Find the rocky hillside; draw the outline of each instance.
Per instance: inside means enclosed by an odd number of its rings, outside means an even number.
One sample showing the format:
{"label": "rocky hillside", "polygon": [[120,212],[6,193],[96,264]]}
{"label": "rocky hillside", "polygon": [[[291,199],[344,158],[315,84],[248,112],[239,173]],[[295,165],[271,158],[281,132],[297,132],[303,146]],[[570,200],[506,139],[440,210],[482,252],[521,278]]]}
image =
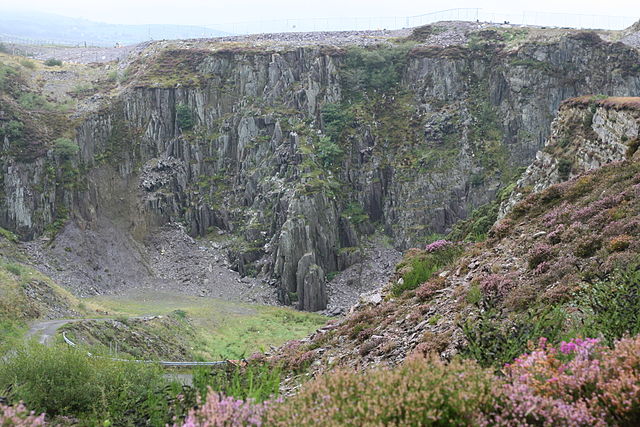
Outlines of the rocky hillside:
{"label": "rocky hillside", "polygon": [[[545,148],[552,165],[563,158],[578,159],[584,157],[586,144],[599,148],[591,154],[623,152],[599,168],[577,174],[569,180],[529,194],[492,228],[485,242],[465,245],[440,240],[423,248],[410,249],[398,266],[395,278],[380,294],[367,297],[344,319],[322,329],[309,339],[290,343],[273,358],[286,361],[291,368],[315,372],[338,366],[366,367],[381,364],[396,364],[411,355],[437,353],[446,358],[459,353],[474,358],[484,365],[500,367],[526,351],[528,343],[545,336],[551,343],[567,336],[598,337],[609,343],[626,333],[636,333],[634,308],[637,303],[637,272],[640,250],[636,237],[640,229],[640,161],[636,151],[640,108],[636,98],[579,98],[566,101],[553,125],[550,139]],[[521,181],[531,178],[539,157]],[[556,178],[557,172],[548,166],[548,176]],[[607,137],[596,144],[595,132]],[[563,142],[566,136],[573,136],[567,144]]]}
{"label": "rocky hillside", "polygon": [[[49,232],[63,239],[68,230],[92,230],[110,246],[114,234],[131,249],[127,262],[145,256],[144,242],[164,223],[182,222],[191,236],[222,235],[234,268],[244,275],[259,276],[277,286],[279,300],[305,310],[320,310],[327,306],[326,278],[359,261],[370,235],[385,234],[394,248],[403,249],[430,241],[436,233],[447,233],[458,220],[468,217],[475,208],[493,201],[498,191],[516,177],[518,168],[529,164],[549,134],[551,120],[562,99],[592,93],[622,96],[638,93],[640,86],[639,52],[625,44],[606,42],[597,33],[573,31],[549,32],[524,28],[468,28],[462,38],[441,39],[449,24],[419,29],[406,39],[383,39],[380,44],[361,48],[357,39],[339,46],[268,41],[259,45],[235,41],[154,43],[125,60],[103,81],[105,90],[86,109],[63,115],[72,126],[19,99],[20,76],[29,71],[12,72],[2,94],[4,104],[2,174],[3,202],[0,206],[0,224],[28,240]],[[131,279],[125,274],[108,280],[106,287],[127,286]],[[118,264],[108,250],[99,262]],[[88,283],[97,277],[88,268]],[[55,130],[64,123],[71,132]]]}
{"label": "rocky hillside", "polygon": [[584,96],[564,101],[552,126],[552,132],[543,149],[537,153],[536,158],[517,182],[510,197],[501,207],[500,216],[504,216],[516,203],[532,192],[539,192],[554,184],[573,178],[587,171],[598,168],[607,163],[621,161],[633,154],[640,143],[638,139],[640,119],[640,98],[614,98],[603,96]]}

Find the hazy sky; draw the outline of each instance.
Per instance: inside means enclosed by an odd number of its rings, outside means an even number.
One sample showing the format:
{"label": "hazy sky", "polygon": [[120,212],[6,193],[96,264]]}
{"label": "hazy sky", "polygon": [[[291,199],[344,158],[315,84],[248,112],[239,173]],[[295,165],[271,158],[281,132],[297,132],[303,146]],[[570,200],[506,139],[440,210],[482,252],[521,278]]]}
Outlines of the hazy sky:
{"label": "hazy sky", "polygon": [[[453,8],[481,8],[504,12],[541,11],[640,17],[640,0],[542,0],[522,2],[510,0],[471,1],[467,0],[442,0],[428,1],[406,0],[257,0],[104,0],[19,0],[19,9],[28,9],[74,17],[79,17],[101,22],[135,24],[166,23],[199,25],[290,18],[354,17],[407,16]],[[17,1],[7,0],[0,0],[1,7],[9,7],[9,2],[14,3],[10,8],[15,9]]]}

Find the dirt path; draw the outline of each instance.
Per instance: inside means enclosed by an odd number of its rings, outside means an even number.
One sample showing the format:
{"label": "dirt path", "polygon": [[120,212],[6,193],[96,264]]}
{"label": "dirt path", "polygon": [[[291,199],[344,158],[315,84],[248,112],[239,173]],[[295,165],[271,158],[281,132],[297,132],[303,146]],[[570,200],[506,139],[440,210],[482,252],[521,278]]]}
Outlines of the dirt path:
{"label": "dirt path", "polygon": [[[37,322],[33,323],[30,328],[25,337],[28,339],[35,336],[39,336],[38,343],[48,345],[52,344],[54,338],[58,330],[63,326],[70,323],[76,323],[86,321],[102,321],[115,320],[112,318],[79,318],[75,319],[60,319]],[[139,317],[131,317],[131,319],[145,319],[147,316],[141,316]]]}

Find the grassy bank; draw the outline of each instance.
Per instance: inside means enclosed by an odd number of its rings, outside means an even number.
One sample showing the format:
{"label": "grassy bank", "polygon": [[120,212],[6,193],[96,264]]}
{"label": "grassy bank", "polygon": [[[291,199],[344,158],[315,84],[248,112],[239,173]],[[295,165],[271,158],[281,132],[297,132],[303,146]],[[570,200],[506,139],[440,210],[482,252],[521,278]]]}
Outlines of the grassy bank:
{"label": "grassy bank", "polygon": [[289,340],[303,337],[314,331],[326,322],[326,318],[317,314],[301,312],[282,307],[252,305],[213,298],[197,297],[151,291],[132,291],[124,295],[95,297],[87,299],[87,303],[99,305],[119,316],[169,315],[185,317],[188,326],[176,322],[175,335],[193,334],[193,338],[190,342],[192,355],[197,358],[206,359],[235,359],[247,356],[254,352],[268,349],[270,345],[277,346]]}

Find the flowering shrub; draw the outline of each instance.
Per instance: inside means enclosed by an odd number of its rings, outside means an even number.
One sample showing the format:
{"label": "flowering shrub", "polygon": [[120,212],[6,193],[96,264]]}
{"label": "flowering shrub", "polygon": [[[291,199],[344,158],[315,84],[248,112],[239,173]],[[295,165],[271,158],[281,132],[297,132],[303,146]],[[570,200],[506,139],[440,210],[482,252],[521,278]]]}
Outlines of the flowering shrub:
{"label": "flowering shrub", "polygon": [[297,394],[286,399],[258,404],[251,400],[243,401],[210,391],[206,400],[200,407],[190,411],[182,426],[295,426],[318,425],[334,426],[349,425],[478,425],[519,426],[542,425],[582,426],[637,425],[640,421],[640,337],[618,341],[612,350],[597,339],[573,339],[552,347],[545,338],[540,338],[537,347],[503,367],[503,374],[499,376],[469,360],[454,359],[449,364],[434,356],[412,356],[396,368],[380,368],[363,372],[339,370],[325,374],[305,384]]}
{"label": "flowering shrub", "polygon": [[422,301],[426,301],[435,295],[437,291],[438,291],[444,288],[446,281],[443,277],[435,277],[424,283],[416,290],[416,297]]}
{"label": "flowering shrub", "polygon": [[626,250],[629,247],[633,240],[632,236],[624,235],[620,235],[610,240],[608,247],[610,252],[617,252]]}
{"label": "flowering shrub", "polygon": [[514,225],[513,221],[509,218],[505,218],[493,226],[489,231],[489,236],[494,238],[500,239],[506,236]]}
{"label": "flowering shrub", "polygon": [[454,244],[453,242],[446,240],[441,239],[433,242],[427,245],[426,244],[425,250],[428,252],[435,252],[448,247]]}
{"label": "flowering shrub", "polygon": [[485,420],[488,425],[553,425],[582,426],[586,425],[603,426],[615,424],[636,425],[640,419],[640,337],[619,341],[613,350],[604,346],[596,339],[577,339],[560,343],[559,347],[548,346],[545,338],[541,339],[537,349],[516,359],[514,363],[506,366],[504,370],[506,381],[494,413]]}
{"label": "flowering shrub", "polygon": [[549,240],[552,244],[557,244],[561,242],[562,240],[562,234],[564,233],[565,229],[566,228],[564,224],[558,224],[555,229],[551,232],[547,236]]}
{"label": "flowering shrub", "polygon": [[479,368],[474,362],[455,360],[447,365],[438,358],[416,357],[393,369],[379,369],[369,371],[365,374],[349,370],[339,370],[324,375],[309,383],[297,394],[278,405],[271,406],[264,419],[265,425],[284,426],[302,426],[315,425],[332,426],[357,425],[473,425],[480,414],[494,406],[494,398],[491,391],[499,382],[489,371]]}
{"label": "flowering shrub", "polygon": [[543,243],[539,243],[529,252],[528,257],[528,262],[529,268],[534,269],[540,264],[551,259],[552,255],[552,251],[551,247],[547,244]]}
{"label": "flowering shrub", "polygon": [[485,299],[488,300],[499,300],[503,299],[514,286],[514,284],[510,277],[500,274],[490,274],[482,279],[480,283],[480,288]]}
{"label": "flowering shrub", "polygon": [[7,427],[11,426],[22,427],[32,427],[45,425],[45,414],[43,414],[36,416],[33,411],[29,412],[24,405],[21,403],[14,407],[0,404],[0,427]]}
{"label": "flowering shrub", "polygon": [[262,418],[263,414],[269,405],[267,402],[259,404],[255,403],[251,400],[245,401],[222,395],[209,389],[205,402],[195,409],[190,410],[187,417],[182,424],[174,424],[174,427],[180,426],[185,427],[233,427],[258,426],[262,425]]}

